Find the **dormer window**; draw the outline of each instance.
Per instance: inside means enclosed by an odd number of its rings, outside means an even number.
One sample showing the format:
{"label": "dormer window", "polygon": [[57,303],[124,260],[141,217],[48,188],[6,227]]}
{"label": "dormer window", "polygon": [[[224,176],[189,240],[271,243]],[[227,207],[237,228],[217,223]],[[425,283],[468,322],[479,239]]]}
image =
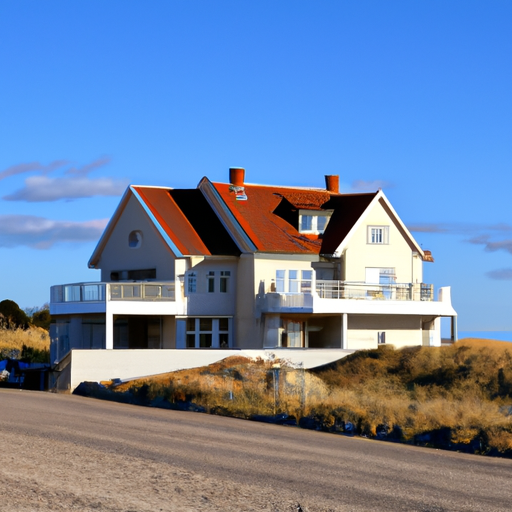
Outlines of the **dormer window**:
{"label": "dormer window", "polygon": [[300,210],[299,215],[299,232],[307,234],[323,234],[327,226],[333,211],[322,211]]}

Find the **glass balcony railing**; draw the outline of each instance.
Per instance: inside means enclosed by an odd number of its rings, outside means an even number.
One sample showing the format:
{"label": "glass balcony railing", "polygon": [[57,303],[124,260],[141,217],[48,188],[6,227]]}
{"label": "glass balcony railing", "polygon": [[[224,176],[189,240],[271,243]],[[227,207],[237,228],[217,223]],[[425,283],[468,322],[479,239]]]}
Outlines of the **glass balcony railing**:
{"label": "glass balcony railing", "polygon": [[51,303],[73,303],[100,302],[122,300],[147,301],[175,301],[175,282],[155,282],[105,283],[97,282],[99,283],[80,283],[51,286]]}

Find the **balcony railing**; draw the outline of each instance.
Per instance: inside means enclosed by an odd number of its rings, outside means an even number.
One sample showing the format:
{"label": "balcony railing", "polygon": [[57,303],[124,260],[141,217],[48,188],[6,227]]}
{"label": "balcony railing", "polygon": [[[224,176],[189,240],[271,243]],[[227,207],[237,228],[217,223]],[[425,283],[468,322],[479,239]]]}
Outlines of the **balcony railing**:
{"label": "balcony railing", "polygon": [[169,282],[162,283],[152,282],[109,283],[108,283],[96,282],[98,283],[80,283],[51,286],[51,303],[100,302],[122,300],[145,301],[175,301],[175,282]]}
{"label": "balcony railing", "polygon": [[433,284],[417,283],[419,284],[405,283],[373,284],[344,281],[316,280],[316,291],[319,297],[325,299],[374,299],[379,300],[430,301],[434,300],[433,293]]}

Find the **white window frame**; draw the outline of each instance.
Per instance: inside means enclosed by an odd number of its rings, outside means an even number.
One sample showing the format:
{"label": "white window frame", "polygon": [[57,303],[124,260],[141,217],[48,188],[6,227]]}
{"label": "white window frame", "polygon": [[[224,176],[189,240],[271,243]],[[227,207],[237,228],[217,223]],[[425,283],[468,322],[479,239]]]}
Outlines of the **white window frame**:
{"label": "white window frame", "polygon": [[276,290],[274,290],[278,293],[285,293],[286,285],[286,279],[287,271],[283,269],[280,269],[276,270]]}
{"label": "white window frame", "polygon": [[[189,349],[208,349],[229,348],[231,345],[231,318],[227,317],[197,317],[193,318],[189,318],[185,319],[185,347]],[[211,335],[211,345],[208,347],[200,347],[201,334],[207,335]],[[228,342],[228,347],[220,347],[220,338],[222,334],[227,334]],[[211,320],[211,329],[201,329],[201,321]],[[221,320],[227,320],[228,324],[228,329],[221,329]],[[188,336],[194,336],[194,347],[188,345]],[[194,321],[194,329],[188,329],[188,322],[192,320]]]}
{"label": "white window frame", "polygon": [[276,269],[275,286],[275,292],[280,293],[296,294],[303,293],[311,293],[313,274],[313,269]]}
{"label": "white window frame", "polygon": [[383,225],[369,225],[367,229],[367,243],[373,245],[389,245],[389,226]]}
{"label": "white window frame", "polygon": [[299,293],[299,272],[300,271],[292,269],[288,270],[288,293],[295,293],[293,294]]}
{"label": "white window frame", "polygon": [[312,289],[312,284],[313,270],[301,270],[301,274],[300,291],[302,293],[311,293]]}
{"label": "white window frame", "polygon": [[[323,234],[328,225],[330,218],[332,214],[332,210],[319,211],[311,210],[299,210],[299,232],[306,234]],[[303,218],[307,218],[305,217],[311,218],[311,229],[302,229]],[[323,229],[318,229],[318,218],[326,218],[326,222]]]}
{"label": "white window frame", "polygon": [[220,271],[219,290],[220,293],[229,293],[229,281],[230,283],[231,272],[227,270],[223,270],[225,271]]}
{"label": "white window frame", "polygon": [[206,277],[207,284],[206,289],[207,293],[215,293],[215,276],[216,272],[214,271],[208,271]]}
{"label": "white window frame", "polygon": [[187,273],[187,294],[196,293],[197,291],[197,273],[194,271]]}

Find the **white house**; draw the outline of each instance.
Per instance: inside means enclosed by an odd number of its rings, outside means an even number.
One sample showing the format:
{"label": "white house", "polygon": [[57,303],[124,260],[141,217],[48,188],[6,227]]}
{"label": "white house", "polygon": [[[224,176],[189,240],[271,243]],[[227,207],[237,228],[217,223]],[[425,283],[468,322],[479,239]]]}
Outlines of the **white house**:
{"label": "white house", "polygon": [[456,313],[451,304],[449,287],[438,289],[423,282],[423,262],[433,262],[431,254],[418,245],[381,190],[362,194],[339,194],[337,176],[326,176],[326,189],[255,185],[246,183],[244,169],[231,168],[230,183],[213,183],[204,177],[195,189],[174,189],[163,187],[129,186],[89,261],[89,268],[101,269],[101,282],[52,286],[50,309],[54,322],[51,328],[51,362],[62,362],[73,349],[137,350],[160,349],[339,349],[352,350],[374,348],[383,343],[395,345],[441,345],[440,317],[451,317],[451,339],[456,340]]}

